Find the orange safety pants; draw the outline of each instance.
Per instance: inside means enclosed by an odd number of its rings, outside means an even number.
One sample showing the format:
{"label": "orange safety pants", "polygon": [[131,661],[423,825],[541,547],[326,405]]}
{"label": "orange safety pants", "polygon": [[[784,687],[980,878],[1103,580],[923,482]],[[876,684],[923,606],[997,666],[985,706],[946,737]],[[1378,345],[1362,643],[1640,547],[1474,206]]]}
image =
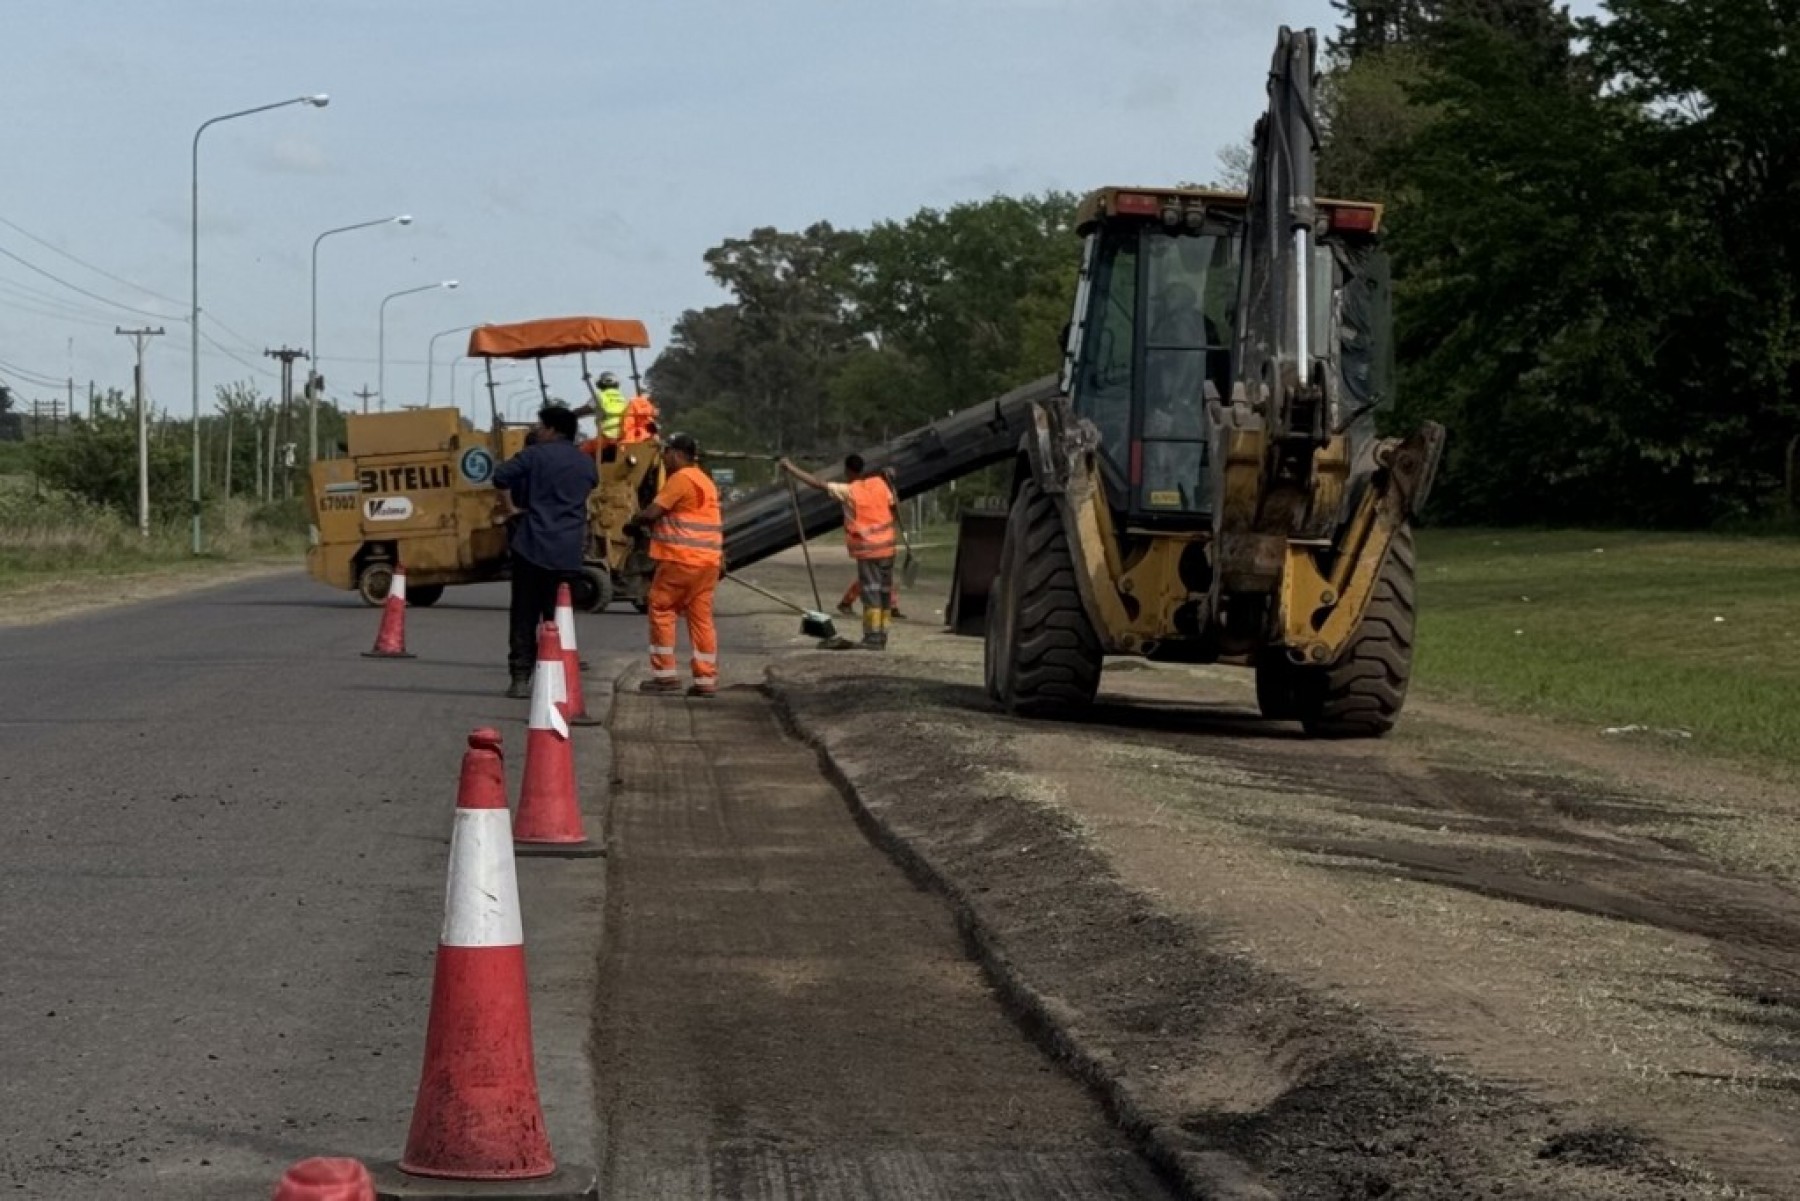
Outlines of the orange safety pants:
{"label": "orange safety pants", "polygon": [[685,617],[693,654],[691,666],[695,687],[708,691],[717,687],[717,640],[713,614],[715,590],[721,574],[717,565],[697,566],[660,560],[648,595],[649,643],[651,674],[657,680],[677,680],[676,642],[678,618]]}

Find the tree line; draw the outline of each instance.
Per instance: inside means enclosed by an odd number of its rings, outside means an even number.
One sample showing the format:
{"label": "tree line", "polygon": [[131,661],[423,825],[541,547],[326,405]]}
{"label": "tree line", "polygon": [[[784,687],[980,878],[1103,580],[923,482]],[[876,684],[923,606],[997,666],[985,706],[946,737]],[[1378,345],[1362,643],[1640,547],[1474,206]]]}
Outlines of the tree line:
{"label": "tree line", "polygon": [[[1383,202],[1395,267],[1399,389],[1389,422],[1396,431],[1436,418],[1452,432],[1431,514],[1454,522],[1716,525],[1753,521],[1777,509],[1792,486],[1800,342],[1800,13],[1778,0],[1610,0],[1600,18],[1577,19],[1547,0],[1341,0],[1321,83],[1321,191]],[[1073,195],[1051,193],[972,202],[861,228],[758,229],[709,250],[706,268],[730,298],[682,315],[649,378],[669,419],[714,445],[827,458],[901,432],[1055,369],[1077,269]]]}

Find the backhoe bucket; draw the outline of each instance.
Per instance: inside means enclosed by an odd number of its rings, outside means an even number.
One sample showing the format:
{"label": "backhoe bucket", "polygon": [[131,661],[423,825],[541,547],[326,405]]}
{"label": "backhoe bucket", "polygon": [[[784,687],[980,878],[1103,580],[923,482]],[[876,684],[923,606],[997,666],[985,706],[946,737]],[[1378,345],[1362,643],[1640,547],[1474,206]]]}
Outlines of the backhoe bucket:
{"label": "backhoe bucket", "polygon": [[945,614],[946,624],[954,634],[968,636],[983,635],[989,594],[1000,568],[1008,515],[1004,512],[964,511],[960,519],[952,591]]}

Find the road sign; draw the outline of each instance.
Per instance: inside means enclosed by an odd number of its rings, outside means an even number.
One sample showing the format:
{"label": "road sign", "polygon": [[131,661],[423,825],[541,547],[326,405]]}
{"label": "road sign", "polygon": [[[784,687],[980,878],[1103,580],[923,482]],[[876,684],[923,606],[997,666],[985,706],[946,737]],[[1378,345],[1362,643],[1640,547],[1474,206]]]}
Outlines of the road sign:
{"label": "road sign", "polygon": [[720,486],[730,486],[735,484],[735,469],[729,468],[713,468],[710,473],[716,484]]}

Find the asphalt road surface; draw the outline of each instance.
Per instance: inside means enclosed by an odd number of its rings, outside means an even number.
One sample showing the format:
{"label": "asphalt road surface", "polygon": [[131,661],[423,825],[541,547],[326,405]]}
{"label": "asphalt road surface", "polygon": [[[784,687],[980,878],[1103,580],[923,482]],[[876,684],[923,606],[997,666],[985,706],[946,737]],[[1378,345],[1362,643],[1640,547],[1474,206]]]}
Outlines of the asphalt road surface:
{"label": "asphalt road surface", "polygon": [[[378,616],[354,600],[292,574],[26,628],[0,629],[0,1005],[0,1190],[40,1199],[265,1197],[285,1163],[321,1152],[394,1159],[401,1149],[417,1083],[460,755],[470,727],[492,723],[504,732],[515,791],[527,703],[504,700],[505,588],[452,589],[438,607],[409,614],[410,661],[366,660]],[[580,1049],[591,996],[603,860],[521,862],[540,1074],[558,1155],[593,1160],[592,1102]],[[592,684],[612,679],[622,656],[641,653],[643,619],[630,611],[578,619]],[[604,781],[604,733],[579,731],[577,764],[584,781]]]}
{"label": "asphalt road surface", "polygon": [[[368,660],[377,613],[292,574],[0,633],[0,1013],[0,1190],[40,1199],[265,1197],[284,1165],[316,1153],[391,1160],[401,1151],[417,1084],[460,755],[472,726],[501,728],[516,796],[527,704],[503,699],[504,589],[464,588],[409,616],[409,661]],[[1161,1197],[1163,1190],[1093,1103],[1011,1024],[963,950],[949,913],[866,841],[808,750],[784,736],[756,690],[747,631],[728,629],[727,695],[715,703],[629,697],[621,704],[618,762],[602,729],[577,730],[576,757],[590,832],[616,838],[608,859],[520,862],[540,1086],[559,1158],[602,1165],[614,1196],[748,1198]],[[643,618],[630,611],[578,618],[592,707],[607,712],[606,683],[643,653]]]}

